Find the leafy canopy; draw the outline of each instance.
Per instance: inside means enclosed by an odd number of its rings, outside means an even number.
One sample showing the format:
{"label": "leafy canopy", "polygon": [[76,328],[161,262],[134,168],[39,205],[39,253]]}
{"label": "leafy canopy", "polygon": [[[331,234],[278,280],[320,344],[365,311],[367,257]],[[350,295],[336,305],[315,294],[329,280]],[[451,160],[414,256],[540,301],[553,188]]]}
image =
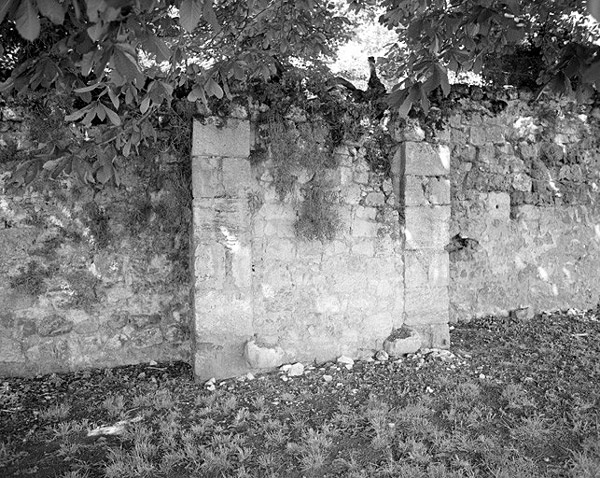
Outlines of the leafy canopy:
{"label": "leafy canopy", "polygon": [[[535,85],[540,91],[549,90],[561,93],[576,93],[582,97],[589,96],[594,89],[600,89],[600,63],[599,50],[600,32],[597,21],[590,18],[584,0],[458,0],[382,0],[385,12],[379,20],[389,28],[396,30],[402,42],[392,45],[384,61],[393,76],[399,77],[406,72],[403,82],[391,95],[391,103],[399,107],[401,115],[406,115],[412,106],[417,104],[427,109],[431,92],[439,88],[445,96],[450,91],[449,73],[475,72],[498,84]],[[600,0],[587,0],[588,11],[600,20]],[[361,8],[361,2],[354,2],[355,8]]]}
{"label": "leafy canopy", "polygon": [[[115,157],[127,156],[141,144],[155,142],[161,115],[177,113],[180,101],[208,103],[210,99],[232,99],[251,84],[280,75],[282,66],[297,60],[313,62],[332,55],[336,47],[350,36],[349,22],[341,13],[342,0],[0,0],[0,84],[3,93],[27,95],[51,90],[67,122],[84,126],[89,142],[59,141],[40,146],[51,161],[43,164],[43,170],[55,174],[72,163],[63,159],[79,155],[90,159],[79,173],[86,181],[103,183],[113,179]],[[375,6],[385,11],[378,20],[397,34],[398,39],[380,62],[380,69],[398,83],[389,96],[389,104],[405,117],[414,105],[428,110],[430,94],[436,90],[447,96],[450,88],[449,73],[472,71],[498,83],[515,82],[512,73],[520,71],[539,88],[587,96],[600,87],[600,68],[598,24],[590,18],[583,0],[346,0],[349,9],[359,12]],[[596,18],[600,18],[600,0],[588,0],[587,8]],[[25,164],[16,179],[25,184],[29,169],[38,161]],[[89,128],[98,124],[106,124],[100,129]],[[510,63],[509,58],[524,60]]]}
{"label": "leafy canopy", "polygon": [[[336,43],[346,37],[347,20],[335,13],[333,4],[308,0],[0,0],[0,72],[3,93],[28,94],[50,90],[65,114],[67,122],[82,124],[86,128],[104,122],[106,126],[92,138],[94,146],[86,148],[91,157],[102,160],[100,164],[80,175],[88,181],[109,181],[113,176],[103,173],[99,178],[95,170],[112,171],[110,166],[119,154],[127,156],[141,144],[156,141],[159,112],[173,114],[173,101],[187,100],[207,103],[210,98],[231,98],[249,82],[269,80],[290,56],[308,61],[331,54]],[[81,147],[70,145],[71,151],[63,151],[64,144],[50,148],[55,156],[81,154]],[[55,162],[57,169],[68,162]],[[27,176],[25,168],[19,178]]]}

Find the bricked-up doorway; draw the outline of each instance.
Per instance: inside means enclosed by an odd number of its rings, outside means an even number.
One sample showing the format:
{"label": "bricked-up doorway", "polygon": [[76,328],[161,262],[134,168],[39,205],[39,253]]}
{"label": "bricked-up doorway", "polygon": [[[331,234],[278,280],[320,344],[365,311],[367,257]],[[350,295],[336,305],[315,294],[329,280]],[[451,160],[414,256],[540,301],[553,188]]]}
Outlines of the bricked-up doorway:
{"label": "bricked-up doorway", "polygon": [[209,118],[194,123],[192,155],[194,244],[195,372],[199,379],[231,377],[258,369],[269,369],[286,362],[331,360],[342,354],[363,359],[381,348],[384,340],[396,329],[406,325],[418,331],[424,346],[448,346],[448,257],[444,247],[448,244],[449,204],[449,156],[447,151],[422,142],[401,144],[393,161],[394,180],[374,174],[358,149],[347,144],[337,148],[338,168],[327,173],[339,196],[339,211],[343,226],[332,241],[308,241],[297,237],[294,226],[297,217],[298,197],[281,200],[273,185],[273,165],[271,161],[251,162],[252,128],[248,120]]}

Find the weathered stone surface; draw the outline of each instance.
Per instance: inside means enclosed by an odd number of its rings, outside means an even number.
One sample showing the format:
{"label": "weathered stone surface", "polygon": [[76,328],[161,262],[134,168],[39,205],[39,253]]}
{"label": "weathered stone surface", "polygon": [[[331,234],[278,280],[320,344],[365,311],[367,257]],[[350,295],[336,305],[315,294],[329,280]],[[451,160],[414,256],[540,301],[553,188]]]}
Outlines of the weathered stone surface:
{"label": "weathered stone surface", "polygon": [[40,336],[54,336],[66,334],[72,330],[73,326],[72,322],[68,321],[64,317],[56,315],[52,315],[44,318],[38,322],[37,327],[38,332]]}
{"label": "weathered stone surface", "polygon": [[411,326],[436,323],[447,323],[449,319],[449,310],[448,287],[421,287],[413,288],[407,287],[405,291],[405,322],[407,326]]}
{"label": "weathered stone surface", "polygon": [[399,329],[394,330],[385,340],[383,344],[384,350],[392,357],[398,357],[416,352],[420,349],[422,340],[421,337],[417,331],[408,327],[404,326]]}
{"label": "weathered stone surface", "polygon": [[0,336],[0,362],[17,362],[21,363],[26,361],[25,355],[23,353],[21,348],[21,344],[17,341],[9,338]]}
{"label": "weathered stone surface", "polygon": [[250,152],[250,126],[248,120],[229,119],[225,121],[217,118],[208,118],[204,124],[198,120],[194,121],[192,145],[192,156],[212,156],[235,157],[247,158]]}
{"label": "weathered stone surface", "polygon": [[422,206],[420,207],[408,207],[405,212],[405,228],[406,246],[407,250],[433,249],[442,250],[449,243],[450,210],[450,206]]}
{"label": "weathered stone surface", "polygon": [[250,340],[245,344],[244,351],[244,356],[252,369],[270,369],[278,367],[284,363],[285,353],[283,349],[279,346],[275,346],[261,345],[257,344],[255,340]]}
{"label": "weathered stone surface", "polygon": [[444,251],[419,250],[417,251],[406,251],[404,256],[405,258],[405,274],[406,286],[410,288],[432,286],[430,287],[447,286],[449,283],[449,258],[448,253]]}
{"label": "weathered stone surface", "polygon": [[405,177],[405,187],[404,191],[400,193],[404,198],[404,204],[407,206],[450,205],[450,181],[446,178],[419,176],[411,176]]}
{"label": "weathered stone surface", "polygon": [[299,362],[297,362],[293,364],[287,364],[283,365],[280,369],[281,371],[285,372],[288,377],[302,376],[304,374],[304,370],[305,368],[303,364]]}
{"label": "weathered stone surface", "polygon": [[396,154],[401,165],[399,167],[407,175],[434,176],[445,176],[449,174],[450,168],[450,153],[446,146],[433,145],[427,142],[404,142],[401,146]]}
{"label": "weathered stone surface", "polygon": [[443,323],[431,324],[415,324],[410,326],[420,334],[422,347],[433,348],[439,348],[446,349],[450,347],[450,334],[448,322],[441,322]]}

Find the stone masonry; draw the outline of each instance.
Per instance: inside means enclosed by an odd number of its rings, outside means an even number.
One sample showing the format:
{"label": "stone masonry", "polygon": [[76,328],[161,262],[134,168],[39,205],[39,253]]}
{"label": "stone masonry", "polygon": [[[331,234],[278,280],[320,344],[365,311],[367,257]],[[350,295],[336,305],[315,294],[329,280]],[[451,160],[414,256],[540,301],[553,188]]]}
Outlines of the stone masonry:
{"label": "stone masonry", "polygon": [[[338,168],[325,172],[339,198],[338,208],[342,222],[341,229],[332,242],[310,241],[298,238],[294,229],[300,195],[282,200],[274,189],[271,162],[258,164],[249,162],[251,129],[247,121],[229,119],[224,126],[219,119],[194,124],[193,161],[195,281],[195,371],[199,379],[238,375],[248,371],[272,368],[286,362],[331,360],[340,355],[367,358],[382,348],[386,338],[406,324],[421,332],[423,345],[448,347],[447,255],[443,249],[447,242],[449,218],[448,154],[431,149],[428,144],[406,143],[398,156],[397,167],[406,170],[411,189],[401,190],[402,181],[396,178],[392,181],[372,172],[355,147],[345,146],[338,149]],[[400,211],[404,202],[406,206],[406,228]],[[428,186],[420,189],[414,186],[417,180]]]}
{"label": "stone masonry", "polygon": [[402,143],[394,158],[394,169],[401,175],[400,188],[400,196],[404,206],[405,266],[405,305],[404,320],[406,325],[415,329],[421,334],[423,342],[429,346],[445,347],[449,346],[448,315],[448,301],[449,269],[448,254],[445,249],[449,240],[450,212],[450,156],[448,147],[433,145],[427,142],[406,141]]}
{"label": "stone masonry", "polygon": [[600,109],[592,104],[579,104],[571,100],[547,98],[542,102],[529,102],[526,93],[508,98],[502,111],[493,113],[479,103],[465,99],[450,116],[444,130],[438,132],[438,139],[452,150],[451,236],[460,235],[463,239],[453,246],[450,255],[450,321],[469,321],[472,317],[519,312],[520,316],[574,307],[584,309],[596,307],[600,298],[599,280],[600,262],[600,158],[599,152]]}

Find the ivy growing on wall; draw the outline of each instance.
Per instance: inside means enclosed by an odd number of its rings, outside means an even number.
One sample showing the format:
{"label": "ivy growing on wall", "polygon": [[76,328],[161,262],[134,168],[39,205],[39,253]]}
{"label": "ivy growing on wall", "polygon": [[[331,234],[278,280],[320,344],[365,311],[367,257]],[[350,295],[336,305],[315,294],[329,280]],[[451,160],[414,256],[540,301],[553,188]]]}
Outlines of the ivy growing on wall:
{"label": "ivy growing on wall", "polygon": [[336,85],[330,73],[318,68],[308,68],[304,70],[295,68],[284,72],[277,82],[257,85],[250,91],[251,99],[261,112],[258,116],[259,139],[262,143],[262,151],[252,157],[258,161],[268,160],[272,162],[273,185],[280,199],[285,201],[293,192],[298,200],[297,218],[295,230],[298,237],[308,240],[332,240],[342,224],[338,212],[339,196],[327,179],[327,173],[338,166],[334,150],[346,140],[367,147],[367,156],[374,171],[381,172],[389,168],[389,158],[382,147],[386,133],[380,122],[380,107],[368,102],[357,102],[348,91]]}

